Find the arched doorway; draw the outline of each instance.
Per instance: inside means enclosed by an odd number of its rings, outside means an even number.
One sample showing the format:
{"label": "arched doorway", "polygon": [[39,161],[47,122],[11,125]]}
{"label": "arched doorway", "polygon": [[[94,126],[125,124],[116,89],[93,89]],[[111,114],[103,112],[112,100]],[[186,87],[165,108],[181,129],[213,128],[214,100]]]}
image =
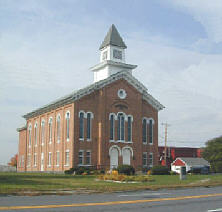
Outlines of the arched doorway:
{"label": "arched doorway", "polygon": [[115,146],[112,146],[109,151],[110,159],[110,169],[112,170],[113,168],[117,168],[119,163],[118,164],[119,151],[120,153],[119,147]]}

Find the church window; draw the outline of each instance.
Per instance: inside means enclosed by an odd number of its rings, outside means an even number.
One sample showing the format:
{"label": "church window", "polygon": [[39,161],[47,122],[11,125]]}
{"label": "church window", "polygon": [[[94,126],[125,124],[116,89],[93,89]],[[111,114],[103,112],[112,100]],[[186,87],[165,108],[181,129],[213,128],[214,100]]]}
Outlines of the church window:
{"label": "church window", "polygon": [[34,136],[35,146],[37,146],[37,123],[35,123],[34,130]]}
{"label": "church window", "polygon": [[61,131],[60,133],[61,129],[61,118],[59,114],[57,117],[57,141],[59,144],[60,140],[60,135]]}
{"label": "church window", "polygon": [[37,153],[34,153],[34,165],[36,168],[37,164]]}
{"label": "church window", "polygon": [[50,168],[51,165],[52,159],[51,156],[52,158],[52,153],[50,151],[48,154],[48,165]]}
{"label": "church window", "polygon": [[69,150],[66,150],[65,155],[65,165],[68,166],[69,166],[69,162],[70,158],[69,154]]}
{"label": "church window", "polygon": [[147,152],[143,152],[142,159],[142,164],[144,167],[147,166]]}
{"label": "church window", "polygon": [[147,143],[147,121],[145,117],[142,122],[142,141],[144,144]]}
{"label": "church window", "polygon": [[52,118],[50,118],[49,121],[49,144],[53,143],[52,142]]}
{"label": "church window", "polygon": [[122,51],[120,51],[116,49],[114,49],[113,52],[113,58],[120,59],[121,61],[122,57]]}
{"label": "church window", "polygon": [[80,112],[79,115],[79,139],[83,140],[84,138],[84,112]]}
{"label": "church window", "polygon": [[128,116],[127,130],[128,132],[128,140],[126,141],[131,142],[132,140],[132,117],[130,116]]}
{"label": "church window", "polygon": [[91,140],[91,127],[92,121],[91,123],[92,115],[89,111],[87,114],[87,139],[88,141]]}
{"label": "church window", "polygon": [[153,165],[153,153],[151,151],[149,154],[149,167],[152,167]]}
{"label": "church window", "polygon": [[41,123],[41,144],[44,145],[44,141],[45,131],[45,122],[44,119]]}
{"label": "church window", "polygon": [[124,118],[125,118],[123,113],[119,113],[118,116],[118,133],[117,131],[118,140],[123,141],[124,141],[125,135],[124,136],[125,128],[125,122]]}
{"label": "church window", "polygon": [[111,114],[110,117],[110,140],[114,140],[114,133],[115,123],[114,114]]}
{"label": "church window", "polygon": [[87,151],[86,154],[86,165],[90,165],[91,163],[91,151]]}
{"label": "church window", "polygon": [[66,140],[69,141],[70,135],[70,112],[67,112],[66,115]]}
{"label": "church window", "polygon": [[56,153],[56,166],[59,166],[60,156],[60,152],[58,150]]}
{"label": "church window", "polygon": [[79,159],[79,165],[83,165],[84,161],[83,162],[84,152],[85,151],[81,150],[80,149],[78,157]]}
{"label": "church window", "polygon": [[149,122],[149,143],[152,144],[153,144],[153,123],[154,123],[152,119],[150,119]]}
{"label": "church window", "polygon": [[31,165],[31,154],[28,154],[27,159],[27,166],[30,167]]}
{"label": "church window", "polygon": [[29,130],[28,128],[29,136],[29,147],[31,147],[31,138],[32,134],[31,136],[32,132],[31,134],[32,127],[33,126],[29,125]]}

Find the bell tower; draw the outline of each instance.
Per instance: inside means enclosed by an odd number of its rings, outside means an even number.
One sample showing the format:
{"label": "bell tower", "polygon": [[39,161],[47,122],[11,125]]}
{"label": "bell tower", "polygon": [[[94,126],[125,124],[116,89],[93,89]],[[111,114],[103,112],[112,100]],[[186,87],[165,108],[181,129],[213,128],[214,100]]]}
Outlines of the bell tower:
{"label": "bell tower", "polygon": [[99,49],[100,51],[100,63],[92,67],[91,69],[94,73],[94,82],[96,82],[104,79],[120,71],[126,71],[132,74],[132,70],[136,68],[137,67],[136,65],[126,64],[125,61],[125,50],[127,47],[124,42],[116,28],[114,24],[112,24]]}

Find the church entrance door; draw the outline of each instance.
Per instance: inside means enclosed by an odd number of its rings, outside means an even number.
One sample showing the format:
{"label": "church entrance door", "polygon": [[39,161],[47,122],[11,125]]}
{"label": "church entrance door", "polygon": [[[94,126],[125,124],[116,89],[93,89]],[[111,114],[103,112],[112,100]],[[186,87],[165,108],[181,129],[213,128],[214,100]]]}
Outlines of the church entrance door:
{"label": "church entrance door", "polygon": [[118,166],[118,158],[119,152],[117,148],[112,148],[110,154],[110,167],[111,171],[113,168],[117,168]]}
{"label": "church entrance door", "polygon": [[44,153],[41,153],[41,171],[44,171]]}
{"label": "church entrance door", "polygon": [[128,165],[130,165],[131,152],[130,149],[126,149],[128,148],[124,149],[123,150],[123,164]]}

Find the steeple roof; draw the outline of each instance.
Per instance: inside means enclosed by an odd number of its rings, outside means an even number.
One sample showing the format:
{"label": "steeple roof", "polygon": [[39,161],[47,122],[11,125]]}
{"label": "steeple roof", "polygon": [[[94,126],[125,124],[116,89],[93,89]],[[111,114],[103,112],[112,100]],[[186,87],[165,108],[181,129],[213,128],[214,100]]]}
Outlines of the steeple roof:
{"label": "steeple roof", "polygon": [[109,30],[107,34],[104,39],[104,40],[99,49],[101,49],[109,45],[111,45],[121,47],[125,49],[126,47],[127,49],[127,47],[124,42],[116,28],[114,24],[113,23]]}

